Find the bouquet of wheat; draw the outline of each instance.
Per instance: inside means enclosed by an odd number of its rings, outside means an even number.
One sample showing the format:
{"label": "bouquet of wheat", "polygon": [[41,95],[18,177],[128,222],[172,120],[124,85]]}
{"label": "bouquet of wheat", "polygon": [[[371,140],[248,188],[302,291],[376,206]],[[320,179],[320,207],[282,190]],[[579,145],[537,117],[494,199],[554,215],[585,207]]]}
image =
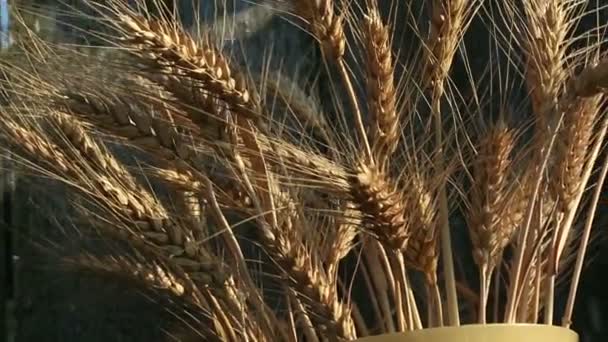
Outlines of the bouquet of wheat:
{"label": "bouquet of wheat", "polygon": [[[78,214],[73,221],[94,227],[107,237],[126,242],[133,253],[102,260],[84,252],[71,262],[101,272],[113,273],[183,298],[190,306],[181,313],[202,341],[321,341],[330,340],[403,341],[485,341],[489,339],[575,341],[577,335],[569,330],[574,302],[608,165],[603,152],[608,121],[605,93],[608,88],[608,64],[603,23],[581,29],[576,24],[588,16],[599,18],[602,10],[583,0],[553,0],[485,2],[478,0],[435,0],[383,6],[373,0],[357,3],[327,0],[291,0],[272,4],[280,16],[294,21],[317,41],[331,86],[331,110],[326,111],[305,91],[276,72],[255,73],[223,50],[217,29],[185,30],[166,1],[86,1],[103,28],[94,34],[105,41],[109,55],[43,41],[29,31],[16,62],[2,62],[3,88],[8,100],[1,108],[0,133],[3,154],[18,171],[48,177],[67,186]],[[492,51],[483,70],[469,70],[473,50],[465,54],[462,39],[474,21],[490,32]],[[454,249],[454,217],[464,218],[473,251]],[[478,280],[470,284],[453,259],[467,253]],[[464,65],[470,80],[455,87],[452,65],[457,62]],[[562,288],[568,290],[566,309],[556,318],[555,297]],[[125,161],[124,151],[137,154],[137,165]],[[396,27],[404,22],[410,36],[397,34]],[[415,13],[425,6],[431,15]]]}

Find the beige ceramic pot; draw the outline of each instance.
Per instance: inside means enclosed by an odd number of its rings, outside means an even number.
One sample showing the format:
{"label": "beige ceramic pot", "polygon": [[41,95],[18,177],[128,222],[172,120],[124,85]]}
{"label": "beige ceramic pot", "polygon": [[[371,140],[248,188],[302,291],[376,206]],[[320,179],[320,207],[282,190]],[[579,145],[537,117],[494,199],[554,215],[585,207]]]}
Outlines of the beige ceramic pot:
{"label": "beige ceramic pot", "polygon": [[361,338],[356,340],[358,342],[579,342],[578,335],[573,331],[566,328],[555,326],[528,324],[488,324],[486,325],[466,325],[458,327],[448,327],[424,329],[411,332],[403,333],[386,334]]}

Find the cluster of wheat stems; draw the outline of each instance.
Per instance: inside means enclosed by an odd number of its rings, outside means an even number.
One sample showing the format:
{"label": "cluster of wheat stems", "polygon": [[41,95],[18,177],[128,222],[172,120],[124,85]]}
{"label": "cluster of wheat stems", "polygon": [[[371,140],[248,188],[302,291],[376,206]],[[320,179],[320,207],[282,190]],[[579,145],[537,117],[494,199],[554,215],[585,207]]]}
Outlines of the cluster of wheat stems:
{"label": "cluster of wheat stems", "polygon": [[[316,40],[333,84],[334,116],[328,119],[305,91],[293,91],[270,73],[255,75],[244,65],[235,63],[209,32],[187,32],[166,4],[138,1],[88,1],[103,28],[97,34],[113,47],[110,57],[83,52],[68,45],[44,43],[29,30],[17,62],[3,62],[3,90],[8,100],[0,112],[1,149],[20,173],[30,172],[68,185],[80,224],[92,225],[106,236],[128,242],[136,254],[102,259],[84,256],[75,261],[95,270],[120,273],[149,286],[170,291],[191,303],[199,337],[212,341],[291,341],[352,340],[362,336],[471,322],[526,322],[554,324],[554,298],[560,283],[570,289],[561,324],[570,326],[573,304],[608,163],[602,159],[608,120],[604,94],[608,88],[608,63],[599,6],[580,0],[483,1],[479,0],[430,0],[423,2],[431,15],[407,24],[417,43],[396,44],[395,23],[408,21],[391,13],[382,16],[377,0],[351,4],[340,0],[292,0],[271,4],[282,10],[279,15],[297,22]],[[489,91],[471,76],[470,90],[455,89],[450,75],[454,60],[468,61],[461,42],[472,21],[484,16],[497,54],[486,63],[493,67],[502,55],[508,71],[488,68],[485,77],[499,91]],[[454,249],[454,216],[465,218],[479,285],[466,283],[453,257],[471,252]],[[510,93],[509,83],[519,76],[528,95],[520,99]],[[128,164],[115,151],[138,153],[137,165]],[[590,16],[595,26],[581,30],[577,23]],[[253,237],[243,238],[245,226],[254,228]]]}

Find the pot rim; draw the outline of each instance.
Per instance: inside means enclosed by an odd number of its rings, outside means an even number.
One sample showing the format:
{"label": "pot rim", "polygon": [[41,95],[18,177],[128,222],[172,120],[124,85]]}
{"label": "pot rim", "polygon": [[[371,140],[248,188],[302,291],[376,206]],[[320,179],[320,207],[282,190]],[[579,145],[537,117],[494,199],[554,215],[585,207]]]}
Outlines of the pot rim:
{"label": "pot rim", "polygon": [[363,337],[355,340],[356,341],[364,342],[368,341],[374,341],[374,337],[388,336],[400,336],[404,335],[411,336],[419,336],[439,334],[442,332],[451,330],[466,331],[494,330],[498,331],[502,330],[506,332],[513,330],[531,330],[537,333],[540,331],[547,331],[554,335],[555,334],[570,336],[573,338],[578,338],[578,334],[569,328],[564,327],[557,325],[551,325],[535,323],[494,323],[482,324],[477,323],[473,324],[465,324],[458,326],[450,326],[426,328],[410,331],[394,333],[388,333]]}

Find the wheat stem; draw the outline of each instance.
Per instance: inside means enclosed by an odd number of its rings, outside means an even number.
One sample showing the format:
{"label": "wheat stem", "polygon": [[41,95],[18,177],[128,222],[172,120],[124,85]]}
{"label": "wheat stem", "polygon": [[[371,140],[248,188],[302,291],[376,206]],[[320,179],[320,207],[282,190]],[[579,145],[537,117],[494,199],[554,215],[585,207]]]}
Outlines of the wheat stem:
{"label": "wheat stem", "polygon": [[[383,319],[383,312],[380,306],[379,298],[381,297],[381,289],[379,289],[371,275],[371,264],[369,261],[370,257],[365,255],[369,252],[364,252],[364,257],[363,264],[361,268],[362,275],[369,293],[373,311],[375,316],[375,320],[382,326],[383,330],[388,330],[385,319]],[[365,242],[362,243],[365,245]]]}
{"label": "wheat stem", "polygon": [[442,297],[441,295],[440,288],[438,282],[435,282],[432,286],[431,294],[432,298],[432,302],[434,306],[435,310],[434,317],[434,321],[438,327],[444,326],[443,309]]}
{"label": "wheat stem", "polygon": [[[459,326],[460,324],[458,299],[457,295],[451,235],[450,229],[448,200],[447,196],[446,183],[444,180],[439,188],[438,201],[438,223],[440,227],[441,252],[447,297],[447,307],[449,324]],[[441,86],[437,86],[436,90],[433,96],[432,115],[434,121],[435,143],[436,152],[434,163],[435,172],[439,174],[444,170],[443,149],[443,138],[442,134],[443,128],[441,115],[441,98],[443,91]]]}
{"label": "wheat stem", "polygon": [[377,298],[379,309],[379,321],[385,325],[385,331],[390,332],[395,332],[396,330],[391,309],[389,298],[387,294],[389,292],[396,296],[394,285],[395,283],[393,273],[388,260],[386,254],[382,252],[382,246],[378,241],[366,239],[364,242],[364,256],[366,259],[369,271],[367,272],[376,291],[374,298]]}
{"label": "wheat stem", "polygon": [[478,322],[481,324],[486,324],[487,315],[486,311],[488,298],[489,287],[490,287],[491,272],[488,268],[488,264],[483,264],[480,269],[480,289],[479,310],[479,314],[478,312],[479,317]]}
{"label": "wheat stem", "polygon": [[302,321],[297,325],[303,326],[304,334],[307,341],[315,342],[319,342],[319,339],[313,325],[312,321],[307,313],[305,308],[298,297],[296,292],[292,288],[287,288],[286,291],[287,291],[288,301],[292,305],[296,307],[295,311],[297,316],[298,316],[297,321]]}
{"label": "wheat stem", "polygon": [[413,323],[411,305],[407,291],[406,283],[405,266],[402,255],[400,251],[392,251],[389,255],[389,262],[396,281],[394,285],[394,293],[395,307],[397,326],[397,331],[413,330]]}
{"label": "wheat stem", "polygon": [[538,323],[538,317],[540,309],[542,278],[543,274],[542,269],[542,264],[539,258],[536,262],[537,267],[535,271],[535,286],[533,308],[532,307],[533,312],[533,316],[532,323]]}

